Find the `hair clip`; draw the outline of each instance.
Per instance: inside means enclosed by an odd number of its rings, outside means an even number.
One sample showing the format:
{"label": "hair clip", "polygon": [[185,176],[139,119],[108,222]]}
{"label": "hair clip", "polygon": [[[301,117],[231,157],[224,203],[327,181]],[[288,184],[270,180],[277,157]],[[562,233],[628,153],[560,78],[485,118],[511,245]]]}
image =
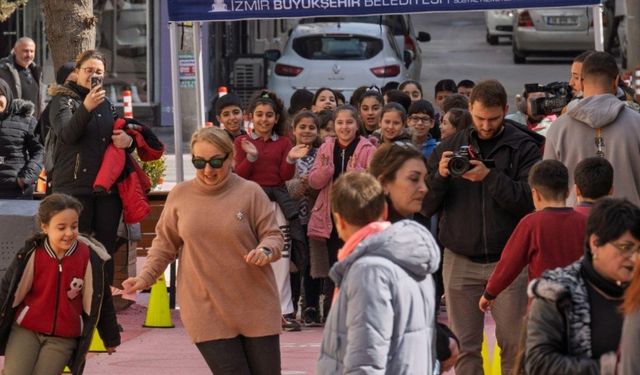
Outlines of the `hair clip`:
{"label": "hair clip", "polygon": [[368,91],[375,91],[379,93],[381,93],[381,89],[377,86],[375,85],[370,86],[367,90]]}
{"label": "hair clip", "polygon": [[271,99],[270,94],[269,96],[269,91],[265,90],[263,90],[260,96],[263,98],[266,98]]}

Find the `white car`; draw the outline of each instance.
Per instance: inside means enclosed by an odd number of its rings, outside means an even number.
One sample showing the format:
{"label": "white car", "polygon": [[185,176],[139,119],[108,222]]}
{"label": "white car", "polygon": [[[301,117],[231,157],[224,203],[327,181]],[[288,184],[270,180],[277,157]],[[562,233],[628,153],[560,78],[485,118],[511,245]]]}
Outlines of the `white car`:
{"label": "white car", "polygon": [[497,45],[499,42],[499,37],[512,37],[514,11],[509,9],[505,9],[503,10],[490,10],[485,12],[486,34],[486,41],[491,45]]}
{"label": "white car", "polygon": [[277,60],[268,81],[268,88],[276,93],[288,107],[290,98],[294,91],[304,88],[313,92],[322,87],[327,87],[342,92],[347,101],[355,89],[362,85],[383,87],[387,83],[391,81],[401,82],[409,78],[402,56],[392,33],[388,27],[375,24],[328,22],[320,23],[299,24],[293,29],[281,55],[276,49],[264,52],[268,59]]}
{"label": "white car", "polygon": [[[422,31],[416,33],[412,21],[411,16],[407,14],[403,15],[397,14],[395,15],[368,16],[318,17],[304,18],[299,21],[303,24],[325,22],[339,22],[343,23],[348,22],[379,24],[388,26],[396,39],[396,44],[402,53],[403,58],[410,78],[419,82],[422,66],[422,50],[419,42],[429,42],[431,38],[429,33]],[[509,25],[511,28],[511,21]]]}

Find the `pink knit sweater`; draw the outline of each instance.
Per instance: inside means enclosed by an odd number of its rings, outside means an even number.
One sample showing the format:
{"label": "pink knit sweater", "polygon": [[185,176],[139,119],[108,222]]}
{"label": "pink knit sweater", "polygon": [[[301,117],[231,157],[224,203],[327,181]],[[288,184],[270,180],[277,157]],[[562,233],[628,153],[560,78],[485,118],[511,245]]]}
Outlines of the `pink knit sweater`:
{"label": "pink knit sweater", "polygon": [[140,277],[151,285],[175,257],[179,255],[177,282],[178,301],[184,326],[194,343],[237,336],[258,337],[279,334],[281,330],[281,315],[278,292],[271,266],[258,267],[246,263],[243,257],[252,249],[263,245],[273,251],[273,262],[279,258],[283,245],[283,238],[267,196],[257,184],[230,173],[228,177],[213,188],[202,183],[197,178],[175,186],[169,194],[156,228],[156,237],[153,241]]}

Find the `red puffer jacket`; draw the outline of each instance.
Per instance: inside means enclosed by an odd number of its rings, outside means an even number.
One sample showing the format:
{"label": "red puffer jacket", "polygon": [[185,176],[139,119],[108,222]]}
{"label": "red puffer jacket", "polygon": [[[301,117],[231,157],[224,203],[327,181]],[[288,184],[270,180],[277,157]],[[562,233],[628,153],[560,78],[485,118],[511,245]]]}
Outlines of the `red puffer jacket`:
{"label": "red puffer jacket", "polygon": [[[128,224],[137,223],[144,219],[150,212],[150,208],[146,194],[151,186],[149,179],[136,161],[126,150],[117,148],[110,143],[106,150],[99,170],[94,183],[94,192],[99,193],[109,191],[115,182],[117,185],[118,191],[123,203],[123,221]],[[119,118],[114,122],[113,129],[122,129],[129,135],[133,137],[138,155],[142,161],[150,161],[159,159],[163,155],[164,146],[149,128],[132,119],[125,119]]]}

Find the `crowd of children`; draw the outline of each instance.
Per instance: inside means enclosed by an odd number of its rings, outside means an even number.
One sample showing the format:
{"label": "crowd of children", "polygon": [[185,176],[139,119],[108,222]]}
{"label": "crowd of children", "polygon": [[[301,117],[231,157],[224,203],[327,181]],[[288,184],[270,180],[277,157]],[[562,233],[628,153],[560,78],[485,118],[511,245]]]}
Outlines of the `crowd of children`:
{"label": "crowd of children", "polygon": [[[424,99],[422,85],[415,81],[406,81],[394,87],[359,87],[346,103],[342,94],[324,86],[314,93],[304,89],[294,92],[288,110],[275,93],[263,89],[245,107],[235,94],[222,95],[214,104],[215,118],[233,143],[233,172],[261,187],[278,213],[285,242],[281,260],[272,263],[280,296],[283,329],[293,331],[326,324],[318,369],[321,374],[345,373],[371,367],[383,373],[431,373],[433,369],[448,370],[455,362],[459,347],[456,336],[444,326],[436,324],[442,289],[440,270],[443,250],[432,235],[438,232],[438,217],[421,217],[422,202],[428,193],[426,161],[440,142],[474,125],[468,108],[474,82],[445,79],[435,84],[435,105]],[[57,193],[42,201],[39,216],[42,233],[29,240],[7,272],[0,295],[7,316],[0,320],[0,347],[6,354],[5,370],[21,373],[44,366],[60,369],[70,363],[81,373],[86,339],[96,324],[111,353],[119,343],[119,335],[107,293],[98,299],[93,295],[104,288],[100,267],[103,248],[78,234],[78,216],[83,207],[73,198]],[[608,228],[590,213],[592,205],[600,216],[618,212],[627,219],[621,225],[633,226],[640,219],[637,208],[622,200],[608,201],[602,199],[613,192],[613,168],[605,158],[595,157],[582,160],[571,174],[576,186],[569,186],[570,172],[560,161],[548,160],[538,162],[529,170],[528,181],[535,211],[523,217],[511,235],[477,305],[486,313],[500,294],[525,271],[529,280],[550,278],[548,270],[581,266],[600,284],[597,274],[606,274],[595,255],[605,254],[598,236]],[[57,266],[62,274],[64,304],[57,309],[68,314],[57,317],[52,330],[39,326],[53,317],[40,315],[29,307],[49,303]],[[611,235],[611,240],[626,239],[624,244],[614,246],[630,256],[639,252],[636,228]],[[19,354],[35,344],[42,356],[25,357]],[[571,189],[575,189],[576,207],[567,207],[565,203]],[[535,288],[530,291],[534,301],[541,300],[543,292]],[[78,280],[92,283],[92,288],[73,287]],[[37,344],[43,334],[58,338]],[[73,268],[61,268],[62,261],[73,262]],[[585,232],[596,236],[585,241]],[[45,271],[34,274],[36,265]]]}

